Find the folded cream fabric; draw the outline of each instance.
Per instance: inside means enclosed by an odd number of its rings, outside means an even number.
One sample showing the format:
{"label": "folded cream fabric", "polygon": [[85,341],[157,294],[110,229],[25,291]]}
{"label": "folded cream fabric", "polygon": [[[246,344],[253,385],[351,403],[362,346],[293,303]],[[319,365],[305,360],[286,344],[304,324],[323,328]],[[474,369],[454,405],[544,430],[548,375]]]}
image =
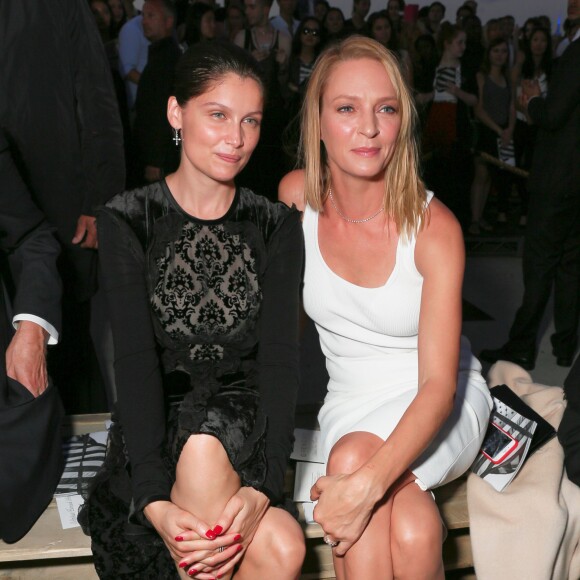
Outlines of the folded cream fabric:
{"label": "folded cream fabric", "polygon": [[[478,580],[528,580],[561,579],[578,580],[580,576],[580,488],[568,480],[563,467],[563,450],[555,437],[538,450],[528,459],[520,472],[501,494],[473,473],[468,476],[467,496],[470,519],[470,531],[475,569]],[[562,388],[533,383],[529,374],[516,364],[500,361],[491,368],[488,375],[488,386],[506,384],[530,406],[557,429],[565,407]]]}

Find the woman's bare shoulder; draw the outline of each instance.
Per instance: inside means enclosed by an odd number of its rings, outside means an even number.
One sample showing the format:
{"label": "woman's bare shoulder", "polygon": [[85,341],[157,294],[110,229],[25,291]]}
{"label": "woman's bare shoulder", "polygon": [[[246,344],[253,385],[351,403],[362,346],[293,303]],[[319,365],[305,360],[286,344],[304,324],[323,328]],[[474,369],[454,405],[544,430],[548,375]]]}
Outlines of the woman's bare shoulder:
{"label": "woman's bare shoulder", "polygon": [[437,263],[447,257],[450,261],[463,259],[464,245],[463,236],[460,224],[452,212],[438,199],[433,198],[429,204],[427,212],[425,225],[421,230],[417,238],[415,257],[418,266],[428,267],[430,264]]}
{"label": "woman's bare shoulder", "polygon": [[296,205],[297,209],[304,212],[305,205],[304,182],[304,170],[300,169],[289,172],[281,181],[278,188],[278,199],[289,206]]}

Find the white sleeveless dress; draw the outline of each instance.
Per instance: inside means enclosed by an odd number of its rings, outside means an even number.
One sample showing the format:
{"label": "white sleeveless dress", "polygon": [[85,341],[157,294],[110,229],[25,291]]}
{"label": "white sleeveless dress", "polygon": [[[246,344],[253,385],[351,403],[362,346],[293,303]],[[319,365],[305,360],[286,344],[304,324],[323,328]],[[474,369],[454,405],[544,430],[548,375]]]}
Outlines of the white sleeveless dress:
{"label": "white sleeveless dress", "polygon": [[[335,443],[345,434],[358,431],[369,432],[387,440],[418,391],[418,326],[423,279],[416,268],[414,259],[415,237],[407,241],[399,237],[394,269],[384,287],[366,288],[350,283],[334,273],[324,261],[318,243],[318,212],[306,206],[303,223],[306,252],[303,302],[306,312],[316,324],[329,375],[328,392],[318,417],[320,426],[322,451],[326,460]],[[462,337],[458,379],[454,409],[434,441],[410,468],[416,477],[416,483],[424,490],[442,485],[458,477],[468,469],[476,456],[486,431],[492,403],[488,388],[480,373],[481,365],[471,353],[468,341]],[[429,191],[428,204],[434,195]]]}

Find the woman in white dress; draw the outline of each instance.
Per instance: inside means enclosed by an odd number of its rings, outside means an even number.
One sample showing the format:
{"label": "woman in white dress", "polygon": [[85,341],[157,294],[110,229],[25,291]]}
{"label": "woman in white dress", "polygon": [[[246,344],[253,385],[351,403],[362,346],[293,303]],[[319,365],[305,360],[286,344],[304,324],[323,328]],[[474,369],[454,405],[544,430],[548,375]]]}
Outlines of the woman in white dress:
{"label": "woman in white dress", "polygon": [[485,433],[492,403],[478,363],[461,337],[461,292],[464,267],[464,248],[461,230],[453,214],[427,191],[418,175],[417,151],[414,138],[415,109],[394,57],[376,41],[353,36],[326,50],[318,60],[309,83],[302,120],[302,148],[305,169],[289,173],[280,184],[280,198],[303,209],[306,252],[304,307],[317,326],[330,377],[326,399],[319,416],[322,443],[327,460],[327,474],[312,487],[312,497],[319,500],[313,516],[325,530],[325,541],[332,545],[337,578],[444,578],[441,550],[444,531],[432,494],[425,491],[458,477],[470,467]]}

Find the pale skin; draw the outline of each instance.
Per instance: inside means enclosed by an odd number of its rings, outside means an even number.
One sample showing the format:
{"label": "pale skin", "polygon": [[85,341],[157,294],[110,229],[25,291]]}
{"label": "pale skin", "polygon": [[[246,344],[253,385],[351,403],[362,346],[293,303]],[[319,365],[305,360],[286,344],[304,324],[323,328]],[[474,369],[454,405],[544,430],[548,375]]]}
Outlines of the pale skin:
{"label": "pale skin", "polygon": [[[291,580],[298,577],[304,554],[304,543],[301,530],[296,521],[285,511],[270,506],[267,496],[251,487],[243,487],[219,440],[209,435],[198,434],[190,437],[179,458],[176,469],[176,480],[171,492],[171,501],[155,501],[145,506],[144,513],[163,539],[172,556],[181,577],[205,580],[217,578],[230,579],[236,566],[235,579],[277,578]],[[235,192],[234,178],[247,162],[258,141],[262,116],[263,97],[261,87],[252,79],[244,79],[230,73],[200,96],[192,99],[182,108],[172,96],[168,104],[168,118],[171,125],[182,132],[182,154],[179,169],[167,177],[167,183],[176,201],[185,211],[202,219],[214,219],[223,216],[231,205]],[[227,548],[222,553],[216,550],[221,547]]]}
{"label": "pale skin", "polygon": [[[339,580],[363,577],[381,578],[440,579],[444,578],[441,551],[443,528],[436,504],[430,494],[422,491],[414,482],[415,478],[408,468],[435,437],[452,410],[456,386],[461,322],[461,292],[464,263],[463,240],[460,227],[451,212],[435,198],[430,203],[428,221],[417,237],[414,263],[424,279],[420,313],[418,347],[419,382],[417,395],[388,439],[384,441],[372,433],[355,432],[345,435],[334,445],[329,458],[326,476],[319,479],[311,490],[312,499],[319,499],[314,515],[330,540],[341,542],[333,550],[335,570]],[[393,85],[381,63],[368,59],[337,64],[330,74],[322,97],[321,138],[325,145],[334,199],[342,213],[352,218],[362,218],[373,214],[381,205],[384,193],[384,170],[390,160],[401,122]],[[318,241],[324,261],[337,275],[358,286],[375,287],[385,284],[394,268],[398,235],[393,219],[383,214],[364,224],[349,223],[340,217],[327,198],[318,222]],[[285,177],[279,187],[280,200],[304,208],[304,173],[296,170]]]}

